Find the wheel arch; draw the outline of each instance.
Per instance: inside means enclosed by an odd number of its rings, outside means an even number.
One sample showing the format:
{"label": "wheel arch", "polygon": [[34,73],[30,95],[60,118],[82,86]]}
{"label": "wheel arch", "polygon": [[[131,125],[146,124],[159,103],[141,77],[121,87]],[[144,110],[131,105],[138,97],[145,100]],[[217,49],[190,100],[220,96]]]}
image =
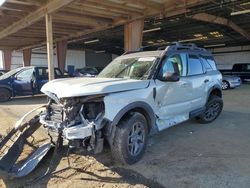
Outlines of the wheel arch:
{"label": "wheel arch", "polygon": [[115,136],[117,126],[122,119],[127,116],[132,112],[138,112],[144,115],[147,121],[148,125],[148,130],[150,131],[153,126],[155,125],[156,119],[155,114],[153,110],[150,105],[145,102],[134,102],[130,104],[121,109],[117,114],[113,120],[113,121],[108,124],[110,126],[107,126],[105,132],[107,132],[106,137],[110,145],[113,145],[113,141]]}
{"label": "wheel arch", "polygon": [[209,100],[210,96],[213,95],[217,96],[221,98],[222,98],[222,90],[220,85],[217,85],[213,86],[213,87],[209,89],[208,93],[207,100]]}
{"label": "wheel arch", "polygon": [[11,96],[13,96],[13,89],[11,87],[3,85],[0,85],[0,89],[3,89],[1,88],[6,89],[10,92]]}
{"label": "wheel arch", "polygon": [[224,82],[228,83],[229,87],[231,87],[230,84],[230,82],[226,80],[222,80],[222,82]]}
{"label": "wheel arch", "polygon": [[130,104],[129,104],[119,111],[113,120],[111,124],[112,126],[116,126],[122,119],[130,113],[133,112],[138,112],[142,114],[146,119],[149,127],[149,131],[155,123],[156,120],[154,111],[153,110],[150,105],[145,102],[134,102]]}

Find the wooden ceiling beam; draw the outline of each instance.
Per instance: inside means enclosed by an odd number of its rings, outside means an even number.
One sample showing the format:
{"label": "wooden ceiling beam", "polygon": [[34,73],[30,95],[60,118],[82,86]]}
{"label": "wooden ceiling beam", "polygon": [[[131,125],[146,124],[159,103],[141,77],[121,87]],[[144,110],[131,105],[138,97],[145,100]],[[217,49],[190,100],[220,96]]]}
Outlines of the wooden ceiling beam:
{"label": "wooden ceiling beam", "polygon": [[12,9],[18,11],[23,11],[30,12],[35,9],[37,9],[37,6],[31,5],[31,6],[16,4],[9,3],[8,1],[2,5],[1,8],[7,8]]}
{"label": "wooden ceiling beam", "polygon": [[90,25],[95,26],[108,24],[112,24],[112,20],[110,19],[99,18],[95,18],[88,16],[80,16],[76,14],[66,14],[58,13],[53,16],[54,23],[55,22],[60,21],[68,23],[72,23],[70,24],[74,25],[74,23],[82,25]]}
{"label": "wooden ceiling beam", "polygon": [[149,0],[124,0],[124,3],[122,4],[131,4],[136,5],[142,7],[144,7],[144,9],[148,8],[156,10],[160,10],[164,9],[163,3],[153,2]]}
{"label": "wooden ceiling beam", "polygon": [[45,16],[45,13],[52,13],[69,4],[73,2],[75,0],[51,0],[51,1],[37,10],[31,13],[22,19],[14,23],[5,29],[0,32],[0,39],[4,38],[22,29],[27,27],[40,20]]}
{"label": "wooden ceiling beam", "polygon": [[23,5],[32,6],[41,6],[42,5],[42,1],[27,1],[21,0],[23,1],[15,0],[9,0],[6,2],[10,3]]}
{"label": "wooden ceiling beam", "polygon": [[242,28],[230,20],[222,17],[216,16],[210,14],[204,13],[199,13],[192,16],[190,17],[193,19],[206,22],[215,24],[222,25],[229,27],[243,36],[247,39],[250,40],[250,34]]}
{"label": "wooden ceiling beam", "polygon": [[113,3],[109,3],[105,1],[99,1],[93,0],[95,1],[88,1],[83,5],[86,7],[90,7],[95,8],[101,10],[99,9],[106,11],[114,12],[116,13],[127,14],[135,16],[143,15],[143,10],[127,6],[121,5],[122,4]]}
{"label": "wooden ceiling beam", "polygon": [[117,17],[127,17],[121,14],[112,13],[105,11],[98,11],[100,10],[94,11],[89,9],[85,7],[74,7],[68,6],[70,7],[66,7],[68,8],[61,11],[63,13],[76,13],[80,15],[87,16],[93,16],[103,18],[113,19]]}

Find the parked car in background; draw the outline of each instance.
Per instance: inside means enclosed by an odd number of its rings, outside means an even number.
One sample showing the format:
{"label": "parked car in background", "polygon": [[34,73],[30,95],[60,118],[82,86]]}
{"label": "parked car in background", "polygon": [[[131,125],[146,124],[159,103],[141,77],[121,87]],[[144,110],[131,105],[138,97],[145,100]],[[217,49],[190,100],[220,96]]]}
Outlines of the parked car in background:
{"label": "parked car in background", "polygon": [[102,69],[98,67],[83,67],[85,68],[77,69],[76,70],[74,74],[75,77],[93,77],[97,76]]}
{"label": "parked car in background", "polygon": [[5,70],[0,70],[0,76],[1,76],[9,71]]}
{"label": "parked car in background", "polygon": [[231,89],[238,87],[240,87],[242,82],[241,83],[241,78],[236,76],[224,75],[223,74],[222,81],[222,89],[225,90],[232,88]]}
{"label": "parked car in background", "polygon": [[[0,77],[0,102],[6,101],[10,99],[11,97],[20,96],[32,95],[39,94],[41,88],[44,84],[48,82],[48,68],[46,67],[36,67],[30,66],[32,67],[23,67],[12,70],[8,72],[1,76]],[[63,74],[61,72],[58,68],[55,68],[55,78],[63,78]]]}
{"label": "parked car in background", "polygon": [[240,77],[242,81],[248,79],[250,79],[250,63],[241,64],[243,63],[239,64],[234,64],[232,68],[232,70],[220,70],[223,75],[229,75],[236,76]]}

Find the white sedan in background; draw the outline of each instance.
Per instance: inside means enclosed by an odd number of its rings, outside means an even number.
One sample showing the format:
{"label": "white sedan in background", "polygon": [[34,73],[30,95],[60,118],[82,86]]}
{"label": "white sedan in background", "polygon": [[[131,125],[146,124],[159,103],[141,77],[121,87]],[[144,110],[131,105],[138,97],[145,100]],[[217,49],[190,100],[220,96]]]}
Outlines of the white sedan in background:
{"label": "white sedan in background", "polygon": [[227,75],[223,75],[222,82],[222,88],[223,90],[232,89],[238,87],[240,87],[242,82],[240,77]]}

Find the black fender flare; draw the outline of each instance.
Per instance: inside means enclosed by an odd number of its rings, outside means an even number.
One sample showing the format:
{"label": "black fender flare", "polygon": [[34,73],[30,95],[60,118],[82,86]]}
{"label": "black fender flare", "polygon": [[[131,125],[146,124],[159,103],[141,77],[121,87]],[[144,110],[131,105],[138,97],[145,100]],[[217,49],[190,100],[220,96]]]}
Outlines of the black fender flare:
{"label": "black fender flare", "polygon": [[111,145],[112,145],[114,136],[115,136],[116,128],[117,125],[124,116],[129,112],[134,110],[137,111],[141,112],[145,117],[146,118],[148,123],[149,123],[149,132],[155,124],[156,122],[156,117],[154,112],[151,106],[145,102],[141,101],[137,101],[139,102],[134,102],[129,104],[120,110],[115,117],[112,122],[110,122],[109,126],[108,130],[109,128],[108,140]]}
{"label": "black fender flare", "polygon": [[212,92],[216,90],[220,93],[218,93],[220,98],[221,96],[222,98],[222,89],[220,85],[218,84],[216,84],[208,90],[207,100],[207,102]]}
{"label": "black fender flare", "polygon": [[145,102],[141,102],[141,101],[139,102],[134,102],[128,105],[121,109],[115,117],[111,124],[113,125],[111,126],[116,126],[125,114],[130,111],[136,109],[141,109],[148,114],[142,114],[148,116],[144,118],[150,118],[148,119],[149,125],[151,128],[154,125],[155,121],[155,114],[153,110],[150,105]]}

